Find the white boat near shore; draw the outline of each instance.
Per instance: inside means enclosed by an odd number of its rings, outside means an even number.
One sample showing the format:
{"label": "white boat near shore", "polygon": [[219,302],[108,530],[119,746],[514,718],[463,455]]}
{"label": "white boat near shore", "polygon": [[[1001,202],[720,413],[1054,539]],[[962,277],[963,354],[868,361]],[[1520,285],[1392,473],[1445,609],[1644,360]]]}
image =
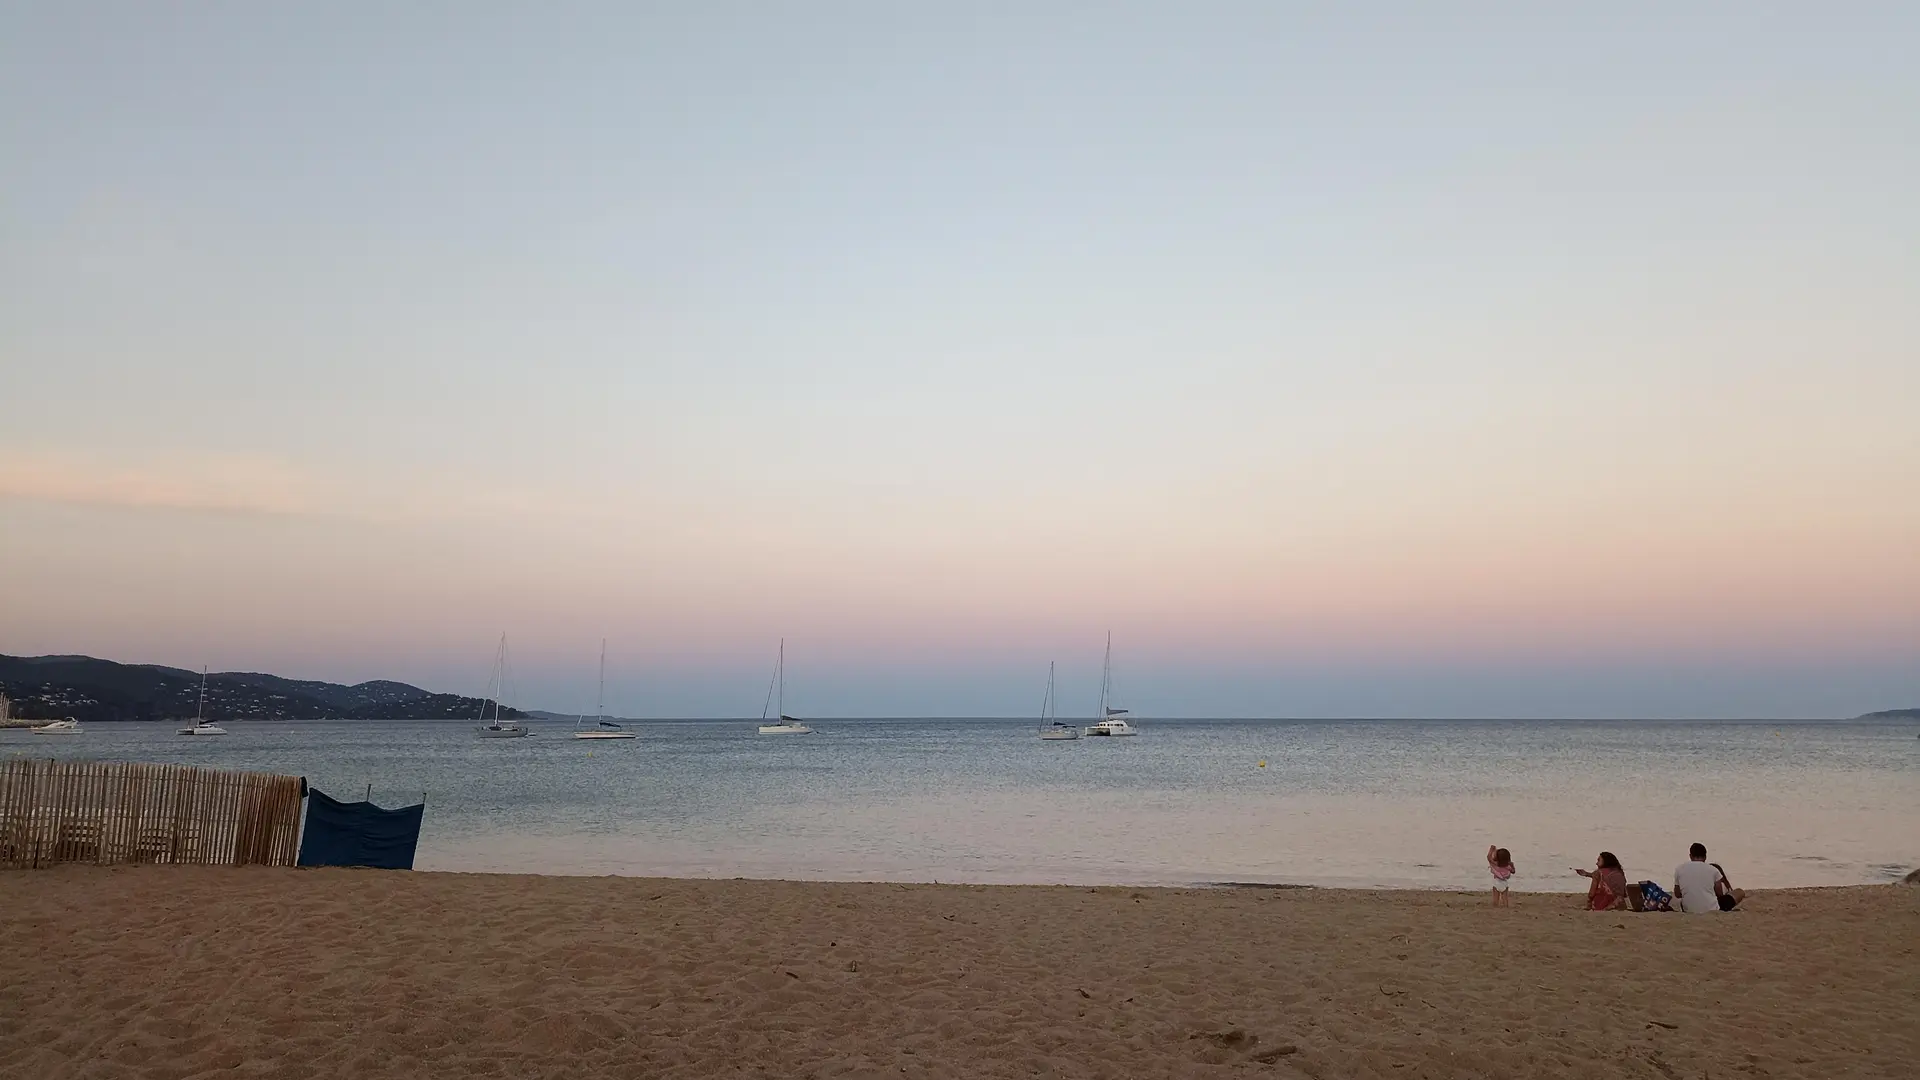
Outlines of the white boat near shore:
{"label": "white boat near shore", "polygon": [[32,733],[49,735],[58,734],[79,734],[82,730],[80,723],[73,716],[64,719],[53,721],[49,723],[31,728]]}

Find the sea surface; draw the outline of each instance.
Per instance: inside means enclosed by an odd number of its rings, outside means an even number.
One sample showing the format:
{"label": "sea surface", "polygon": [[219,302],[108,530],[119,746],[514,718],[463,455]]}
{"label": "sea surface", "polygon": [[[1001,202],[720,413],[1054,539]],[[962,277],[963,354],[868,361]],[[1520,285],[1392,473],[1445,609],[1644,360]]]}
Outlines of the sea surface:
{"label": "sea surface", "polygon": [[534,738],[484,741],[464,722],[230,722],[227,737],[189,738],[162,724],[91,724],[76,737],[0,730],[0,755],[186,763],[303,775],[331,796],[395,806],[426,800],[417,867],[431,870],[867,880],[1103,884],[1283,883],[1331,886],[1480,888],[1489,843],[1512,849],[1522,890],[1583,890],[1571,867],[1591,867],[1600,849],[1617,852],[1631,876],[1665,881],[1697,840],[1742,888],[1885,883],[1920,865],[1920,724],[1821,722],[1143,720],[1137,738],[1041,742],[1030,721],[995,719],[818,720],[814,736],[757,736],[755,720],[636,722],[631,742],[573,741],[569,725],[534,723]]}

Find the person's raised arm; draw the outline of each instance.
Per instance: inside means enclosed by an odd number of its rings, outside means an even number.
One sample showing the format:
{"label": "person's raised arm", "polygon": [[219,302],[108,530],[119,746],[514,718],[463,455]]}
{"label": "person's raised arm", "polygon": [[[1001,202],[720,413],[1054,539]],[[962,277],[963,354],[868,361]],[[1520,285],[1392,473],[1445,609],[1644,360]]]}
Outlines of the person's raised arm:
{"label": "person's raised arm", "polygon": [[1497,845],[1490,844],[1486,857],[1489,866],[1494,865],[1494,859],[1497,849]]}

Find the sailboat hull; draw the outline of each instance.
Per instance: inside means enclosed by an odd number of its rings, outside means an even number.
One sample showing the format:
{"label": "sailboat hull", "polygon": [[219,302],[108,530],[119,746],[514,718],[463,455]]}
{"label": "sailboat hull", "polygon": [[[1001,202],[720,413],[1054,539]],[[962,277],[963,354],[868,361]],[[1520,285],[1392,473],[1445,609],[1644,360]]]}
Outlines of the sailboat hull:
{"label": "sailboat hull", "polygon": [[765,735],[790,735],[809,734],[813,733],[813,729],[803,724],[778,724],[774,725],[763,725],[758,728],[758,733]]}
{"label": "sailboat hull", "polygon": [[492,727],[482,726],[476,728],[476,735],[481,738],[519,738],[529,736],[530,730],[524,727]]}
{"label": "sailboat hull", "polygon": [[581,731],[573,733],[573,738],[579,740],[605,741],[610,740],[629,740],[637,738],[636,733],[624,732],[592,731]]}

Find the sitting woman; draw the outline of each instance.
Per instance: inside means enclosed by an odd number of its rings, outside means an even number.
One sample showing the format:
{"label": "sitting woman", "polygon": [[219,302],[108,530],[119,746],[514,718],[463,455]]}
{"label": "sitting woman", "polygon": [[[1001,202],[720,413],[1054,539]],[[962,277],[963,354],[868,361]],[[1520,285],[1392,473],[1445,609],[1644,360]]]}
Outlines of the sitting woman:
{"label": "sitting woman", "polygon": [[1718,863],[1712,863],[1716,873],[1715,890],[1718,905],[1721,911],[1734,911],[1747,895],[1745,890],[1733,888],[1723,869]]}
{"label": "sitting woman", "polygon": [[1628,888],[1623,869],[1617,857],[1611,852],[1604,851],[1599,854],[1594,871],[1576,869],[1577,874],[1591,879],[1586,908],[1593,911],[1613,910],[1628,907]]}

